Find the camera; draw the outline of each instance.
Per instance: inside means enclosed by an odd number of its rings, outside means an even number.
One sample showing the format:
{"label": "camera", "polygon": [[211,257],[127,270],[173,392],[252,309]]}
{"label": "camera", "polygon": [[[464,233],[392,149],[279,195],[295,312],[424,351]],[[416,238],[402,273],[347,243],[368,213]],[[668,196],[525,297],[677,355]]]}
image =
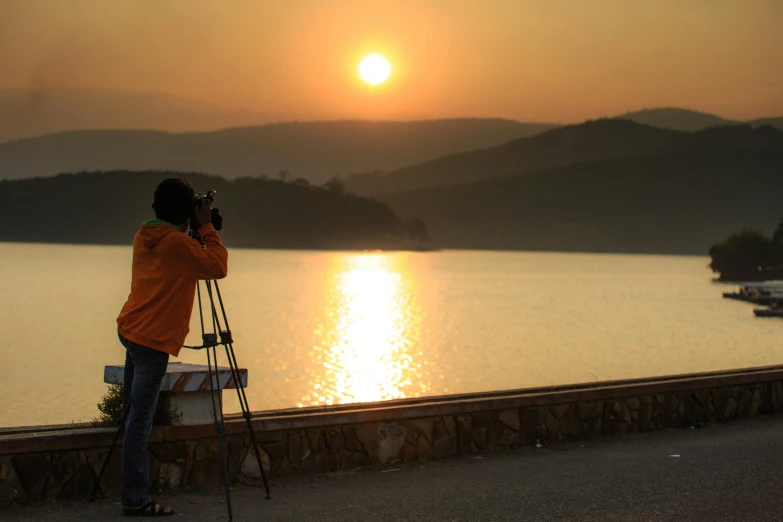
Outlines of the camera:
{"label": "camera", "polygon": [[[201,206],[206,199],[210,204],[214,204],[216,194],[216,190],[210,190],[203,194],[198,194],[194,196],[191,212],[190,221],[192,230],[196,232],[201,225],[195,218],[195,210]],[[219,212],[218,208],[213,207],[211,210],[211,221],[214,228],[218,231],[222,229],[222,217]]]}

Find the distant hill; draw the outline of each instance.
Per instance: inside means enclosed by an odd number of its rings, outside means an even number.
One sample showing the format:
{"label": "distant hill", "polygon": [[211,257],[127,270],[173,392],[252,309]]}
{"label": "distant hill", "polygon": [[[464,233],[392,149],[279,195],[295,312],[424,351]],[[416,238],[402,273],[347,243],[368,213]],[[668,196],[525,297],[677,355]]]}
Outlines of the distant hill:
{"label": "distant hill", "polygon": [[655,108],[626,113],[615,117],[618,119],[622,119],[660,128],[688,132],[698,131],[713,126],[733,125],[738,123],[711,114],[679,108]]}
{"label": "distant hill", "polygon": [[683,137],[684,133],[656,128],[624,120],[604,119],[554,129],[531,137],[519,139],[500,146],[451,155],[384,174],[368,174],[351,176],[346,181],[347,189],[359,194],[378,195],[468,182],[501,177],[577,163],[624,157],[645,156],[670,149]]}
{"label": "distant hill", "polygon": [[318,184],[337,175],[380,170],[390,170],[460,151],[493,146],[550,129],[552,125],[523,123],[499,119],[455,119],[407,122],[347,121],[273,124],[255,127],[235,128],[212,132],[174,134],[152,131],[75,131],[13,141],[0,144],[0,179],[18,179],[54,175],[60,172],[125,169],[130,170],[173,170],[205,172],[231,178],[242,176],[277,176],[280,171],[286,171],[294,178],[302,177]]}
{"label": "distant hill", "polygon": [[173,132],[213,130],[219,128],[255,124],[265,121],[281,119],[280,115],[262,114],[245,109],[221,107],[187,100],[164,93],[150,93],[127,90],[115,90],[64,88],[42,88],[18,89],[0,88],[0,142],[72,130],[117,129],[153,129]]}
{"label": "distant hill", "polygon": [[770,232],[783,216],[783,132],[770,127],[753,128],[746,126],[713,128],[699,133],[683,135],[677,146],[665,152],[643,157],[618,158],[577,164],[478,182],[387,195],[382,198],[403,218],[417,216],[425,220],[431,233],[443,248],[510,249],[608,252],[663,253],[706,255],[709,246],[744,226],[754,226]]}
{"label": "distant hill", "polygon": [[768,125],[775,127],[779,129],[783,129],[783,117],[774,117],[770,118],[764,118],[750,121],[748,123],[754,126]]}
{"label": "distant hill", "polygon": [[9,225],[0,229],[0,241],[114,244],[131,244],[140,223],[155,216],[150,207],[156,185],[166,177],[187,177],[198,191],[218,190],[216,204],[224,218],[224,230],[220,233],[227,245],[236,247],[330,249],[398,249],[422,245],[420,231],[426,230],[419,221],[413,226],[402,221],[383,203],[343,193],[339,183],[317,188],[301,181],[285,182],[278,180],[244,179],[229,181],[219,177],[188,173],[158,172],[94,172],[26,180],[0,181],[0,219]]}
{"label": "distant hill", "polygon": [[775,118],[766,118],[748,121],[729,120],[715,115],[686,109],[672,107],[648,109],[627,113],[614,118],[623,119],[646,125],[654,126],[659,128],[689,132],[704,130],[709,127],[745,124],[753,126],[768,125],[783,129],[783,117]]}

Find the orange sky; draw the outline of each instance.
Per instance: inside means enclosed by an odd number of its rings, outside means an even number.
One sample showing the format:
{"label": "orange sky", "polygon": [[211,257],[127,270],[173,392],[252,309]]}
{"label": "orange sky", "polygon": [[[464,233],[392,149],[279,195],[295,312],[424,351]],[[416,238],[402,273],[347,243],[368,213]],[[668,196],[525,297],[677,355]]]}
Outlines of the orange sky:
{"label": "orange sky", "polygon": [[[308,120],[344,118],[403,119],[466,116],[496,116],[532,121],[570,122],[654,106],[682,106],[738,119],[783,115],[783,0],[770,0],[257,0],[0,0],[0,86],[70,86],[163,92],[226,106],[242,106],[273,118]],[[381,88],[369,88],[358,81],[355,68],[361,56],[371,52],[385,53],[394,67],[390,81]]]}

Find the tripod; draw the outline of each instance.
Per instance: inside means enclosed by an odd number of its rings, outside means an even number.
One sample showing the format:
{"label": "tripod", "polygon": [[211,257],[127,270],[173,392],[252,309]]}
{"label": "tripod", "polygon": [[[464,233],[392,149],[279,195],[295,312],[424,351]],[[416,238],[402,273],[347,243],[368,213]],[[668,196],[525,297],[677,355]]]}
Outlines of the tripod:
{"label": "tripod", "polygon": [[[228,456],[225,438],[225,428],[222,399],[222,395],[219,390],[219,378],[217,358],[217,346],[224,346],[233,383],[237,393],[243,417],[246,421],[253,448],[265,490],[267,499],[271,498],[270,491],[259,448],[256,442],[252,421],[252,417],[233,348],[233,340],[217,280],[206,280],[204,284],[208,296],[212,321],[212,332],[206,332],[202,302],[201,284],[197,284],[197,295],[202,336],[202,346],[184,346],[187,348],[199,350],[206,349],[209,382],[213,409],[213,416],[220,447],[223,477],[229,522],[234,521],[231,501]],[[127,404],[123,411],[120,422],[111,447],[107,455],[93,490],[90,500],[95,501],[101,481],[120,435],[124,427],[131,405]],[[215,304],[215,296],[219,302],[220,315]],[[214,391],[218,388],[217,399]],[[212,368],[214,361],[214,375]]]}

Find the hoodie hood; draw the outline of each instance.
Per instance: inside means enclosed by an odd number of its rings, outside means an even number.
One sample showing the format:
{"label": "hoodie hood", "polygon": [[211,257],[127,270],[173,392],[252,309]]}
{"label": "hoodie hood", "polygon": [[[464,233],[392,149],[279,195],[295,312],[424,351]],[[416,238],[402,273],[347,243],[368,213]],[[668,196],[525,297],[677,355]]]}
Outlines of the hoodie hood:
{"label": "hoodie hood", "polygon": [[172,233],[178,233],[179,231],[175,225],[159,219],[153,219],[142,224],[139,232],[143,245],[147,248],[154,248],[163,238]]}

